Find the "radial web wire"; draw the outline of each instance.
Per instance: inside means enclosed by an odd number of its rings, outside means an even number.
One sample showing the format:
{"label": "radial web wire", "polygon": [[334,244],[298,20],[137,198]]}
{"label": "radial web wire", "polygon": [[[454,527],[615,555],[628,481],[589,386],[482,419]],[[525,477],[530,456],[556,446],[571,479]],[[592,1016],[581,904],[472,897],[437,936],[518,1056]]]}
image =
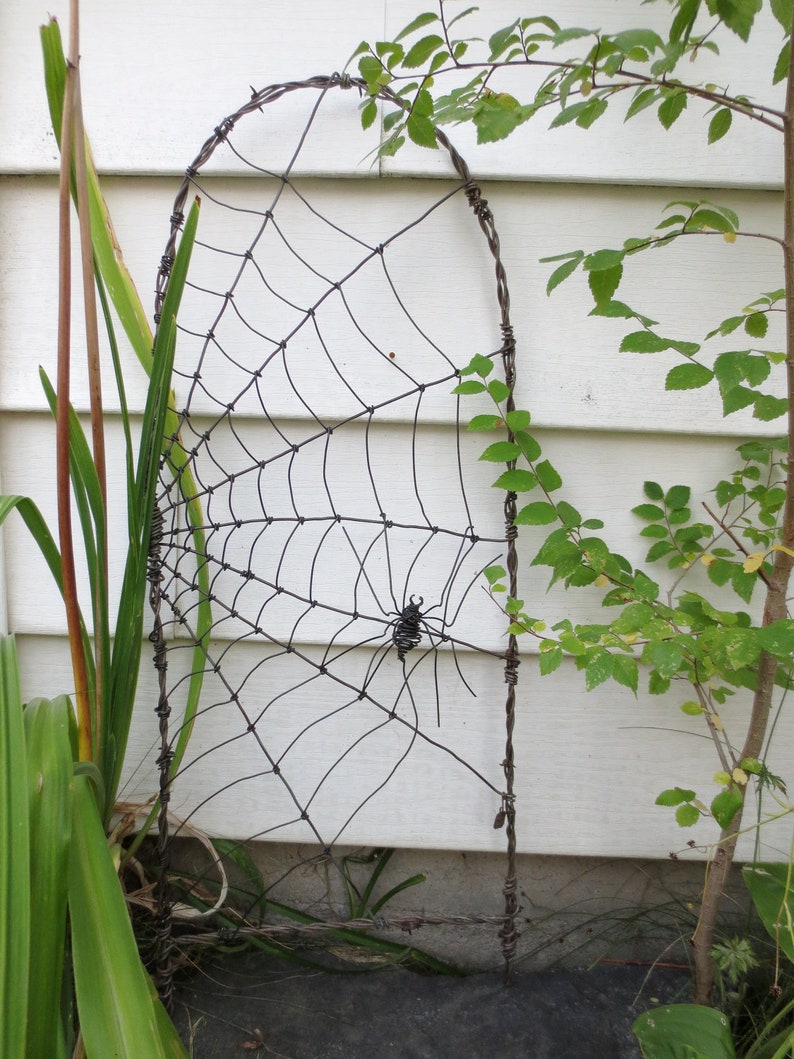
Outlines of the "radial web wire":
{"label": "radial web wire", "polygon": [[[180,314],[174,382],[178,422],[162,468],[150,567],[156,665],[160,675],[162,933],[170,932],[165,874],[170,840],[193,827],[242,841],[267,839],[311,845],[311,857],[333,861],[336,844],[465,848],[472,829],[507,826],[506,913],[498,918],[508,970],[514,957],[516,898],[512,734],[517,658],[503,615],[486,594],[485,567],[504,564],[515,595],[514,500],[490,488],[501,468],[478,460],[483,437],[465,429],[473,408],[453,392],[473,354],[488,356],[512,395],[515,358],[507,287],[491,212],[456,151],[439,131],[453,168],[448,181],[328,180],[317,161],[354,138],[357,161],[367,153],[355,106],[362,84],[336,75],[264,89],[217,127],[188,171],[176,201],[157,286],[160,312],[188,196],[202,199],[199,232]],[[271,105],[287,97],[288,114]]]}

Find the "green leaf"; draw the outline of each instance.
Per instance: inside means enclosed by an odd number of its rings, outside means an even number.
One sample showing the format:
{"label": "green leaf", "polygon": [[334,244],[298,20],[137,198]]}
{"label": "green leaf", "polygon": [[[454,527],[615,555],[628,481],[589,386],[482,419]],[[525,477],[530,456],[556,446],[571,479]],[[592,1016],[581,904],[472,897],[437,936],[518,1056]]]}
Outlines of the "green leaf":
{"label": "green leaf", "polygon": [[52,700],[38,699],[27,704],[24,714],[30,817],[30,982],[35,985],[28,998],[27,1027],[27,1055],[65,1055],[61,1017],[61,994],[67,924],[66,916],[69,851],[71,836],[71,792],[73,757],[70,738],[71,706],[65,695]]}
{"label": "green leaf", "polygon": [[90,782],[84,775],[73,778],[73,830],[69,874],[69,903],[74,976],[83,1037],[87,1054],[91,1056],[116,1056],[120,1059],[187,1059],[187,1054],[156,996],[140,960],[125,901],[102,826]]}
{"label": "green leaf", "polygon": [[433,148],[437,146],[435,127],[432,121],[428,118],[422,115],[412,112],[408,117],[406,124],[406,129],[411,140],[419,146]]}
{"label": "green leaf", "polygon": [[500,403],[508,398],[510,394],[509,388],[501,379],[493,379],[487,386],[488,391],[494,401]]}
{"label": "green leaf", "polygon": [[504,426],[504,421],[501,416],[493,414],[482,414],[474,417],[469,423],[467,429],[473,431],[490,431]]}
{"label": "green leaf", "polygon": [[744,327],[746,333],[752,337],[759,338],[765,338],[768,328],[768,318],[766,313],[758,312],[750,315],[745,318]]}
{"label": "green leaf", "polygon": [[788,410],[788,401],[784,398],[778,398],[771,395],[761,395],[756,398],[754,407],[753,418],[763,421],[771,421],[787,414]]}
{"label": "green leaf", "polygon": [[778,56],[773,72],[773,84],[776,84],[783,80],[787,77],[790,63],[790,40],[787,40],[783,46]]}
{"label": "green leaf", "polygon": [[656,521],[664,518],[664,510],[657,506],[652,504],[642,504],[632,508],[632,513],[647,521]]}
{"label": "green leaf", "polygon": [[557,514],[555,508],[552,504],[545,502],[536,502],[524,506],[517,514],[514,520],[515,525],[543,525],[553,523],[557,518]]}
{"label": "green leaf", "polygon": [[538,480],[543,489],[549,493],[559,489],[562,485],[562,480],[555,468],[550,464],[548,460],[544,460],[536,465],[535,470]]}
{"label": "green leaf", "polygon": [[635,94],[627,110],[626,115],[624,120],[627,121],[638,113],[654,103],[660,96],[659,90],[655,88],[640,88]]}
{"label": "green leaf", "polygon": [[683,661],[683,653],[681,648],[675,641],[658,641],[648,643],[643,652],[643,662],[653,667],[662,678],[669,679],[677,674]]}
{"label": "green leaf", "polygon": [[645,494],[650,500],[659,501],[663,500],[664,496],[664,492],[662,488],[658,483],[651,481],[645,481],[643,488]]}
{"label": "green leaf", "polygon": [[588,661],[585,667],[585,682],[587,691],[590,691],[611,677],[613,673],[613,657],[608,651],[601,649],[596,652]]}
{"label": "green leaf", "polygon": [[689,363],[676,366],[667,373],[665,384],[665,390],[684,390],[698,388],[705,386],[714,378],[714,372],[702,365],[694,363]]}
{"label": "green leaf", "polygon": [[659,590],[659,586],[644,574],[640,571],[637,571],[634,581],[634,586],[635,594],[641,599],[653,601],[658,597]]}
{"label": "green leaf", "polygon": [[597,306],[605,303],[609,303],[620,284],[623,273],[623,265],[618,265],[613,268],[594,271],[590,271],[588,275],[588,284],[594,300]]}
{"label": "green leaf", "polygon": [[678,807],[675,814],[676,822],[682,827],[689,827],[694,825],[700,820],[700,811],[693,805],[688,803]]}
{"label": "green leaf", "polygon": [[724,21],[725,25],[746,42],[749,38],[756,13],[760,11],[762,6],[762,0],[707,0],[707,6],[711,14],[718,16]]}
{"label": "green leaf", "polygon": [[466,380],[455,387],[452,391],[453,394],[470,395],[486,392],[486,388],[485,384],[474,380]]}
{"label": "green leaf", "polygon": [[691,492],[690,487],[682,485],[675,485],[668,490],[665,496],[664,501],[667,508],[671,510],[684,508],[690,502]]}
{"label": "green leaf", "polygon": [[625,255],[623,250],[603,249],[590,254],[585,258],[584,265],[585,270],[594,272],[595,271],[612,270],[621,264]]}
{"label": "green leaf", "polygon": [[547,675],[557,669],[561,664],[563,657],[563,649],[556,645],[548,650],[542,650],[539,657],[540,671],[542,675]]}
{"label": "green leaf", "polygon": [[713,799],[710,807],[713,816],[722,830],[728,828],[743,804],[743,796],[736,787],[731,786],[724,789]]}
{"label": "green leaf", "polygon": [[743,877],[759,916],[770,936],[785,954],[790,962],[794,963],[794,900],[792,872],[792,865],[789,861],[781,863],[756,863],[742,868]]}
{"label": "green leaf", "polygon": [[608,107],[608,99],[605,97],[596,97],[589,100],[581,112],[576,118],[576,125],[583,129],[588,129],[601,117]]}
{"label": "green leaf", "polygon": [[568,277],[576,271],[584,255],[580,252],[579,256],[570,259],[566,261],[554,271],[548,280],[546,290],[547,296]]}
{"label": "green leaf", "polygon": [[786,660],[794,651],[794,619],[781,619],[761,627],[755,633],[762,649],[782,660]]}
{"label": "green leaf", "polygon": [[395,38],[395,41],[399,41],[410,35],[419,29],[431,23],[438,21],[439,16],[434,12],[426,12],[421,14],[414,19],[405,27],[400,32]]}
{"label": "green leaf", "polygon": [[686,231],[709,229],[725,233],[735,232],[736,226],[722,211],[705,207],[699,207],[686,223]]}
{"label": "green leaf", "polygon": [[363,106],[361,113],[361,118],[362,128],[366,130],[374,124],[378,114],[378,105],[376,99],[372,98]]}
{"label": "green leaf", "polygon": [[13,637],[1,637],[0,642],[0,837],[0,959],[0,1037],[5,1055],[19,1057],[31,1054],[26,1048],[26,1013],[28,1009],[28,977],[31,933],[30,874],[29,784],[27,773],[25,739],[17,659]]}
{"label": "green leaf", "polygon": [[639,1040],[643,1055],[648,1059],[736,1059],[728,1019],[719,1011],[714,1008],[691,1004],[676,1004],[670,1006],[658,1007],[638,1017],[632,1027],[632,1031]]}
{"label": "green leaf", "polygon": [[695,790],[684,789],[677,786],[660,793],[655,800],[655,805],[671,807],[690,802],[697,796]]}
{"label": "green leaf", "polygon": [[659,120],[665,129],[668,131],[687,106],[687,95],[682,89],[671,93],[663,100],[658,109],[658,114]]}
{"label": "green leaf", "polygon": [[500,565],[493,565],[484,569],[483,572],[490,585],[493,585],[506,577],[506,571],[504,567]]}
{"label": "green leaf", "polygon": [[708,133],[708,144],[714,143],[726,135],[730,128],[732,123],[732,112],[729,108],[723,107],[716,111],[709,124]]}
{"label": "green leaf", "polygon": [[653,353],[663,351],[670,348],[670,340],[663,338],[648,330],[643,330],[630,333],[623,338],[619,347],[621,352]]}
{"label": "green leaf", "polygon": [[430,56],[440,48],[444,46],[444,39],[435,33],[422,38],[411,47],[403,59],[403,66],[410,69],[419,67],[426,63]]}
{"label": "green leaf", "polygon": [[638,689],[638,665],[636,660],[629,655],[621,654],[617,654],[613,656],[613,668],[612,677],[617,683],[630,689],[636,696]]}
{"label": "green leaf", "polygon": [[510,462],[517,459],[521,452],[519,445],[506,441],[501,441],[488,446],[478,459],[490,462]]}
{"label": "green leaf", "polygon": [[541,447],[534,437],[525,431],[517,431],[515,434],[515,439],[521,450],[528,462],[533,463],[538,459],[541,454]]}
{"label": "green leaf", "polygon": [[700,716],[705,712],[702,706],[696,701],[686,701],[680,707],[681,711],[688,716]]}
{"label": "green leaf", "polygon": [[518,409],[507,412],[505,419],[508,427],[514,432],[524,431],[530,425],[531,419],[529,411]]}
{"label": "green leaf", "polygon": [[786,33],[790,31],[794,17],[794,0],[770,0],[770,6],[773,14]]}
{"label": "green leaf", "polygon": [[520,469],[513,469],[505,472],[493,483],[493,487],[516,492],[525,492],[529,491],[537,486],[537,477],[531,472]]}

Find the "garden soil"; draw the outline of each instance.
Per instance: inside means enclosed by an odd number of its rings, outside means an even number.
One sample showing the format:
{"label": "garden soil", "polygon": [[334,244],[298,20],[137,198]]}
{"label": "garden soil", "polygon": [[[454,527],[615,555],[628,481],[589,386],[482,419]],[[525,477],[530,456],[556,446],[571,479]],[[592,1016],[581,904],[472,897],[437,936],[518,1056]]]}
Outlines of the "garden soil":
{"label": "garden soil", "polygon": [[686,971],[605,962],[591,969],[568,969],[515,973],[512,984],[506,987],[502,971],[476,973],[465,977],[431,976],[396,967],[342,973],[315,970],[254,953],[204,956],[195,971],[178,979],[173,1015],[194,1059],[230,1059],[247,1055],[313,1059],[558,1059],[634,1059],[642,1054],[629,1028],[640,1013],[661,1004],[687,1000],[691,979]]}

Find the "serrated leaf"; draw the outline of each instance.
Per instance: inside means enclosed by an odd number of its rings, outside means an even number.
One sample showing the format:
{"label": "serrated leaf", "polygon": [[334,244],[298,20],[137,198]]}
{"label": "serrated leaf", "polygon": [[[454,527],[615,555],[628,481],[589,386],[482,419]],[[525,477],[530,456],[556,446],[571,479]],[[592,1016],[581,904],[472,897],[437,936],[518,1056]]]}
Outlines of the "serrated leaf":
{"label": "serrated leaf", "polygon": [[685,92],[682,90],[669,95],[662,102],[659,107],[657,112],[660,122],[666,130],[669,130],[687,106],[687,97]]}
{"label": "serrated leaf", "polygon": [[743,798],[739,790],[734,787],[729,787],[717,794],[710,806],[713,817],[722,829],[726,829],[743,805]]}
{"label": "serrated leaf", "polygon": [[694,363],[676,365],[666,374],[665,389],[669,391],[676,390],[684,390],[698,388],[705,386],[714,378],[714,372],[702,365]]}
{"label": "serrated leaf", "polygon": [[757,12],[761,10],[763,0],[707,0],[708,7],[711,14],[719,16],[728,28],[738,35],[743,41],[747,42]]}
{"label": "serrated leaf", "polygon": [[523,507],[517,514],[514,520],[515,525],[547,525],[557,520],[557,514],[553,505],[547,502],[534,502]]}
{"label": "serrated leaf", "polygon": [[426,62],[435,51],[444,46],[444,39],[435,33],[422,38],[411,47],[403,59],[403,66],[410,69],[419,67],[426,63]]}
{"label": "serrated leaf", "polygon": [[518,458],[520,451],[519,446],[510,441],[501,441],[488,446],[480,456],[479,459],[483,461],[494,462],[510,462]]}
{"label": "serrated leaf", "polygon": [[659,97],[660,93],[658,89],[654,88],[642,88],[636,92],[627,110],[624,121],[627,121],[641,111],[655,102]]}
{"label": "serrated leaf", "polygon": [[708,136],[708,144],[714,143],[726,135],[730,128],[732,123],[732,111],[728,108],[723,107],[716,112],[709,123]]}
{"label": "serrated leaf", "polygon": [[790,60],[790,40],[787,40],[783,46],[778,56],[773,72],[773,84],[776,84],[783,80],[787,77]]}
{"label": "serrated leaf", "polygon": [[488,384],[487,388],[489,393],[495,402],[500,403],[505,400],[510,396],[510,391],[508,386],[500,379],[492,379]]}
{"label": "serrated leaf", "polygon": [[744,328],[747,334],[756,338],[762,338],[766,336],[768,328],[768,318],[766,313],[760,312],[746,316],[744,323]]}
{"label": "serrated leaf", "polygon": [[757,637],[762,649],[781,659],[787,659],[794,651],[794,620],[788,619],[781,619],[757,630]]}
{"label": "serrated leaf", "polygon": [[688,701],[681,704],[680,709],[686,716],[700,716],[705,712],[702,706],[696,701]]}
{"label": "serrated leaf", "polygon": [[409,116],[406,122],[406,129],[411,140],[419,146],[433,148],[437,146],[435,127],[432,121],[426,117],[413,112]]}
{"label": "serrated leaf", "polygon": [[588,272],[588,284],[594,300],[597,306],[610,301],[620,284],[623,273],[623,268],[622,264],[609,269]]}
{"label": "serrated leaf", "polygon": [[521,409],[517,409],[507,413],[505,419],[508,427],[514,432],[524,431],[530,425],[531,417],[528,411]]}
{"label": "serrated leaf", "polygon": [[720,211],[706,207],[702,207],[697,209],[687,222],[686,227],[687,231],[710,229],[725,233],[732,233],[735,229],[735,225]]}
{"label": "serrated leaf", "polygon": [[548,651],[542,651],[539,657],[540,667],[540,671],[542,675],[547,675],[556,670],[561,664],[563,657],[563,649],[556,645]]}
{"label": "serrated leaf", "polygon": [[525,431],[517,431],[515,434],[515,440],[528,462],[533,463],[541,456],[541,446],[533,436]]}
{"label": "serrated leaf", "polygon": [[670,348],[670,341],[647,330],[643,330],[630,333],[623,338],[619,347],[621,352],[653,353],[663,351]]}
{"label": "serrated leaf", "polygon": [[378,111],[378,105],[376,100],[372,98],[364,106],[361,113],[361,118],[362,128],[366,130],[373,125],[377,117]]}
{"label": "serrated leaf", "polygon": [[506,577],[506,571],[504,567],[500,565],[493,565],[484,569],[483,572],[490,585],[494,585],[499,581]]}
{"label": "serrated leaf", "polygon": [[529,491],[537,486],[537,479],[532,472],[520,469],[513,469],[505,472],[493,483],[493,487],[516,492],[525,492]]}
{"label": "serrated leaf", "polygon": [[655,800],[656,805],[671,807],[690,802],[695,798],[696,794],[695,790],[684,789],[677,786],[660,793]]}
{"label": "serrated leaf", "polygon": [[676,811],[675,818],[680,827],[688,827],[692,826],[698,822],[700,818],[700,811],[693,805],[689,803],[680,806]]}
{"label": "serrated leaf", "polygon": [[633,514],[647,521],[656,521],[664,518],[664,510],[656,505],[650,504],[641,504],[631,509]]}
{"label": "serrated leaf", "polygon": [[597,653],[588,661],[585,667],[585,682],[586,688],[589,692],[604,682],[612,676],[613,672],[613,656],[608,652],[604,650]]}
{"label": "serrated leaf", "polygon": [[659,483],[651,481],[644,482],[643,490],[648,499],[659,501],[663,500],[664,496],[664,491]]}
{"label": "serrated leaf", "polygon": [[473,431],[487,431],[499,428],[504,426],[504,421],[501,416],[485,414],[476,416],[469,422],[467,429]]}
{"label": "serrated leaf", "polygon": [[613,668],[612,677],[617,683],[630,689],[636,696],[638,689],[638,665],[636,660],[629,655],[619,654],[613,655]]}
{"label": "serrated leaf", "polygon": [[555,468],[550,464],[548,460],[544,460],[536,465],[535,470],[538,480],[546,492],[552,492],[558,489],[562,486],[562,480]]}
{"label": "serrated leaf", "polygon": [[433,12],[424,12],[414,19],[406,26],[405,26],[395,38],[395,42],[403,39],[426,25],[438,21],[439,16]]}
{"label": "serrated leaf", "polygon": [[753,418],[763,421],[771,421],[787,414],[788,410],[788,401],[783,398],[778,398],[771,395],[762,395],[755,398]]}
{"label": "serrated leaf", "polygon": [[689,502],[691,494],[690,487],[682,485],[675,485],[668,490],[665,496],[664,501],[667,508],[672,510],[684,508]]}
{"label": "serrated leaf", "polygon": [[546,289],[547,297],[552,291],[577,270],[582,259],[583,255],[581,257],[569,259],[556,269],[549,278]]}

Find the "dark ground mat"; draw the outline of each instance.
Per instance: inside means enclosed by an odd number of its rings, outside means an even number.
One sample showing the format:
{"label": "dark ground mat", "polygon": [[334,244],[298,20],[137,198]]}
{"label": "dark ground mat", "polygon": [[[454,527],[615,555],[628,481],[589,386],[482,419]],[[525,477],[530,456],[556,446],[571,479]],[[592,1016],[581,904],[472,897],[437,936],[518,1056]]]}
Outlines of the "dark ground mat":
{"label": "dark ground mat", "polygon": [[569,969],[515,974],[513,984],[506,988],[502,972],[477,973],[466,977],[426,976],[397,967],[346,974],[316,971],[256,954],[204,957],[197,972],[178,981],[174,1016],[194,1059],[217,1059],[249,1055],[278,1056],[290,1059],[368,1059],[384,1057],[407,1059],[557,1059],[628,1059],[642,1055],[629,1027],[640,1013],[661,1003],[688,1000],[689,974],[681,971],[606,963],[589,970]]}

